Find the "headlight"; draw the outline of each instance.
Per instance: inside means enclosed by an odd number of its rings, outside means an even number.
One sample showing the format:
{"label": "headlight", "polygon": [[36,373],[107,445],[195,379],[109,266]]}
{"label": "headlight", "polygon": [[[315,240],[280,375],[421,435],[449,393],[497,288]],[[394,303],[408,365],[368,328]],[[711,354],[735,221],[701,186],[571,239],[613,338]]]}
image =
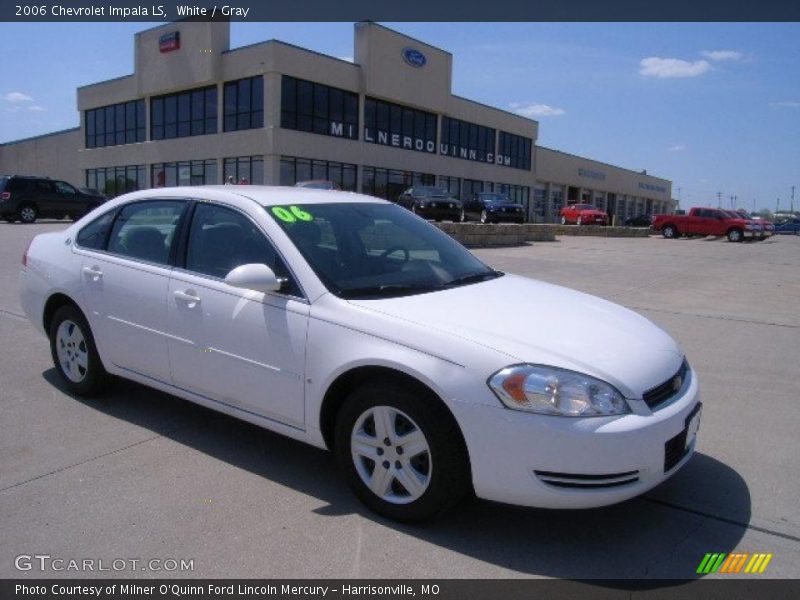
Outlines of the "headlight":
{"label": "headlight", "polygon": [[587,375],[559,368],[535,365],[517,365],[502,369],[489,379],[488,385],[507,408],[551,415],[576,417],[601,416],[628,414],[631,410],[623,396],[610,384]]}

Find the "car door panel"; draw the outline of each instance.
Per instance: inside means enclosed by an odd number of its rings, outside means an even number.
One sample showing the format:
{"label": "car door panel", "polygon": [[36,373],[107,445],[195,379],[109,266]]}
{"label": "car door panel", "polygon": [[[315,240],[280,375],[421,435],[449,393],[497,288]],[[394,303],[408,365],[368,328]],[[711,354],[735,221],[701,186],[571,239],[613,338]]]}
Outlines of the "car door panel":
{"label": "car door panel", "polygon": [[[165,382],[171,382],[168,353],[167,294],[171,269],[169,262],[170,249],[179,219],[187,204],[185,200],[172,200],[146,201],[130,204],[116,213],[104,246],[99,250],[78,246],[77,250],[83,254],[81,275],[85,301],[103,359],[120,368],[129,370]],[[91,223],[78,235],[79,241],[83,231],[91,228]]]}
{"label": "car door panel", "polygon": [[301,428],[304,422],[303,381],[308,305],[299,300],[233,288],[223,282],[176,270],[169,285],[168,298],[168,316],[170,324],[168,343],[174,385],[223,403]]}
{"label": "car door panel", "polygon": [[175,385],[225,404],[300,428],[304,427],[304,380],[306,331],[308,320],[308,305],[300,296],[299,289],[289,282],[286,287],[287,293],[264,293],[236,288],[224,282],[228,272],[239,265],[257,263],[266,264],[280,277],[288,277],[288,272],[273,246],[255,223],[242,213],[230,207],[207,202],[198,202],[192,216],[179,268],[173,272],[167,295],[170,327],[168,342],[172,376]]}

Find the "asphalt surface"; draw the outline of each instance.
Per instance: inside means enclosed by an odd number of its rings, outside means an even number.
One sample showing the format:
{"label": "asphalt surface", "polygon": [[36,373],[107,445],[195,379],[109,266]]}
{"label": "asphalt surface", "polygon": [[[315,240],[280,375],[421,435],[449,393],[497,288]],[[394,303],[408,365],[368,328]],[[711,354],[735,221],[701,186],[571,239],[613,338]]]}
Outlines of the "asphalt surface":
{"label": "asphalt surface", "polygon": [[53,369],[47,341],[23,318],[17,295],[17,273],[23,249],[34,234],[64,228],[65,223],[0,225],[0,551],[0,577],[87,576],[92,572],[16,570],[16,556],[42,554],[69,560],[193,559],[193,570],[180,573],[126,568],[102,576],[474,578],[521,577],[599,578],[692,578],[705,552],[767,552],[775,555],[762,577],[800,577],[800,448],[797,376],[800,359],[800,236],[782,237],[759,243],[733,244],[719,240],[560,238],[558,242],[476,252],[494,267],[587,291],[633,308],[662,326],[681,343],[700,378],[704,411],[695,458],[672,479],[640,498],[609,508],[575,512],[520,509],[472,499],[435,522],[421,526],[401,526],[374,516],[361,507],[346,488],[329,454],[133,383],[117,382],[104,400],[84,400],[67,396]]}

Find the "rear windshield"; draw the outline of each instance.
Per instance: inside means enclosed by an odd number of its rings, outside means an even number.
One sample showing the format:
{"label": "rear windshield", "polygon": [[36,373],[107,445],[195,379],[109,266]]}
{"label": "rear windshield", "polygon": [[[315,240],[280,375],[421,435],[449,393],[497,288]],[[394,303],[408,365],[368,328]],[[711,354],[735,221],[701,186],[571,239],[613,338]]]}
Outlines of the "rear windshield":
{"label": "rear windshield", "polygon": [[5,189],[8,179],[8,177],[0,177],[0,191],[6,190]]}

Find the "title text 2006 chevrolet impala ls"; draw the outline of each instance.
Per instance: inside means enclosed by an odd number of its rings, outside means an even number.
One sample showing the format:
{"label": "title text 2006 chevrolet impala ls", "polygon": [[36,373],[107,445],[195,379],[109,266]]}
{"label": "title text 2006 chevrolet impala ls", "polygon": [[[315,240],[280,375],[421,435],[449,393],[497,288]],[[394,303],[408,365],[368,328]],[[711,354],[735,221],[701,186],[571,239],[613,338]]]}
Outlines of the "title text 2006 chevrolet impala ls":
{"label": "title text 2006 chevrolet impala ls", "polygon": [[50,338],[53,360],[68,389],[77,395],[98,392],[110,374],[142,383],[332,451],[357,496],[374,511],[398,520],[422,520],[443,511],[473,489],[478,497],[526,506],[580,508],[610,504],[641,494],[673,474],[693,453],[700,415],[697,380],[676,343],[648,320],[622,307],[582,293],[491,269],[431,224],[392,203],[355,194],[301,188],[229,187],[164,188],[132,193],[103,205],[66,230],[36,236],[25,253],[20,277],[22,304],[30,320]]}

